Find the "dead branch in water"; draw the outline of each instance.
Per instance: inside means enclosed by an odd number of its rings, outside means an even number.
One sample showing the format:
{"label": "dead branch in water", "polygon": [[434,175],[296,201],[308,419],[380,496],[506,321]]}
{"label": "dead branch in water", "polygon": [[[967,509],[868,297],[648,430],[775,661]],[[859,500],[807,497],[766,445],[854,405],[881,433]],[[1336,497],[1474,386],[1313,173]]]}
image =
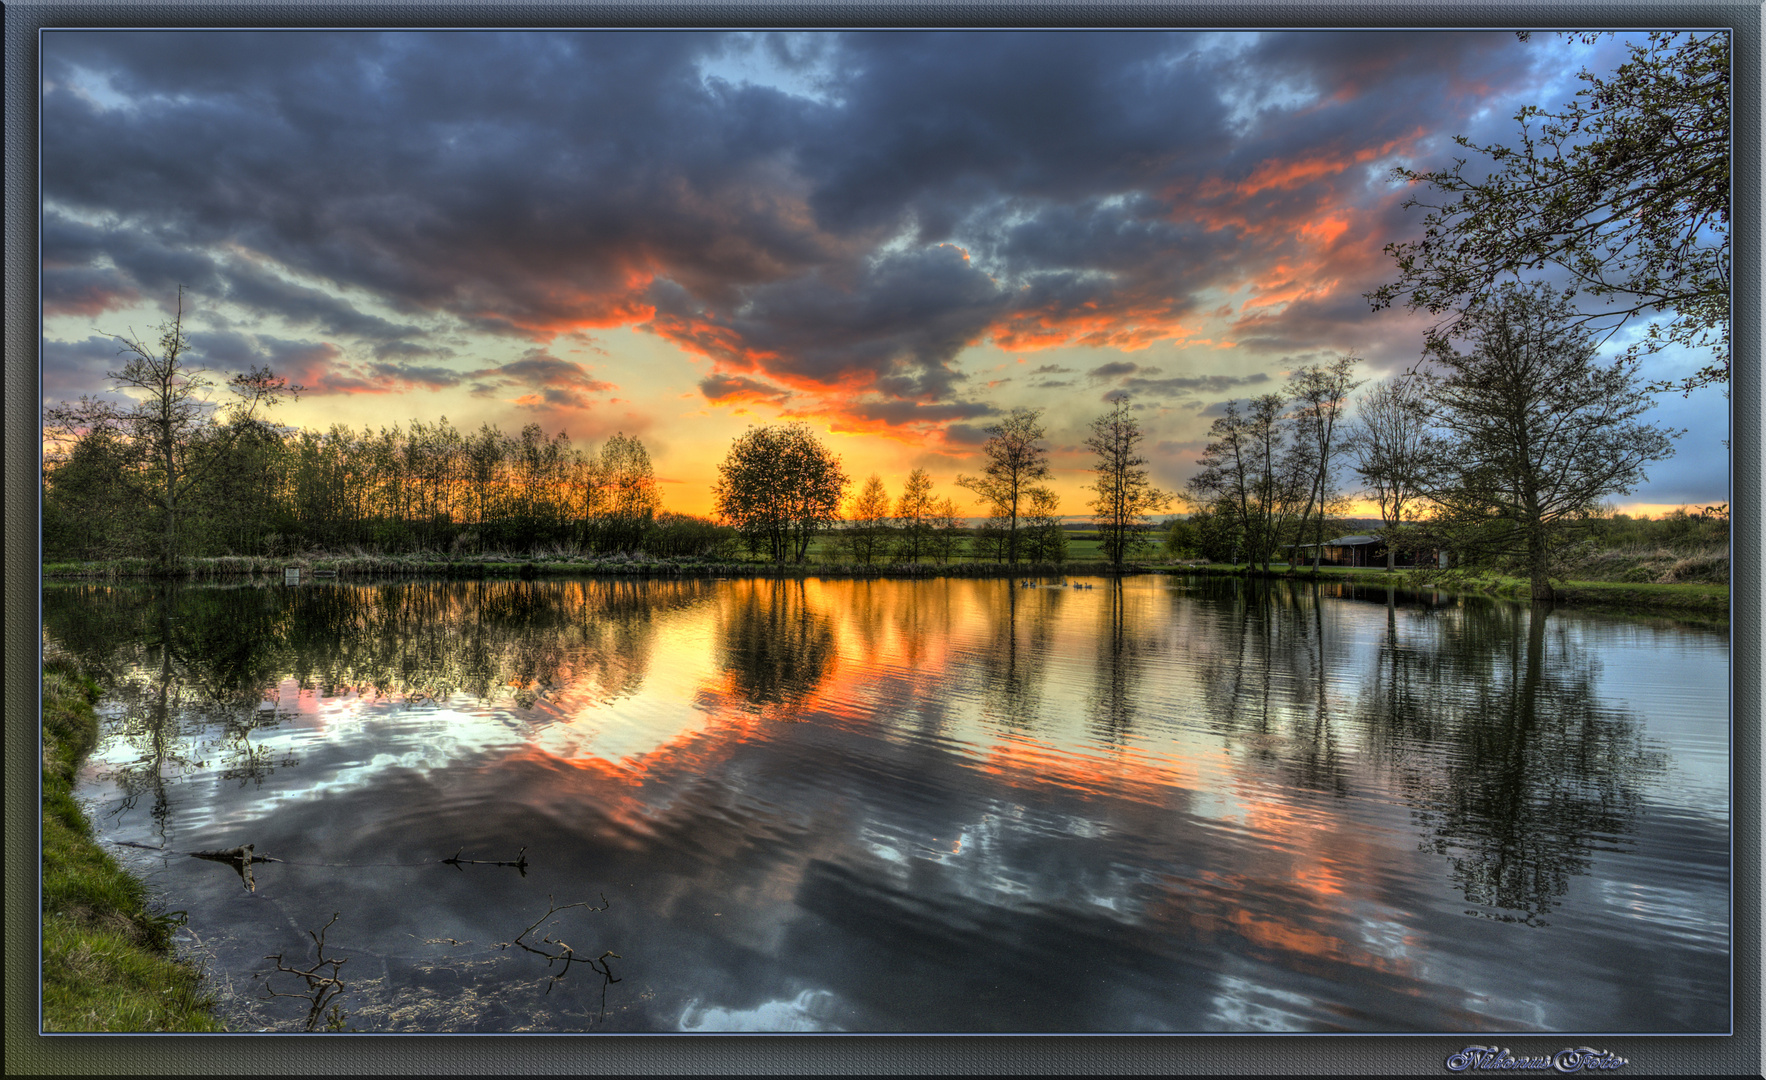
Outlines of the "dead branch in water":
{"label": "dead branch in water", "polygon": [[[341,1028],[344,1015],[333,1001],[345,990],[345,985],[338,976],[340,967],[348,958],[325,958],[324,953],[326,931],[340,918],[340,913],[335,913],[320,931],[308,931],[316,946],[317,960],[309,969],[301,969],[287,965],[282,954],[275,954],[264,957],[276,961],[278,972],[295,974],[307,982],[307,993],[286,993],[275,991],[265,979],[266,998],[291,997],[309,1000],[311,1005],[306,1021],[306,1031],[314,1031],[325,1005],[332,1004],[330,1027]],[[321,974],[320,969],[328,967],[330,975]],[[266,977],[268,973],[254,974],[253,978]]]}
{"label": "dead branch in water", "polygon": [[526,846],[522,846],[518,851],[516,860],[508,861],[484,860],[468,860],[460,858],[463,848],[459,849],[454,857],[439,861],[443,864],[453,865],[459,870],[465,865],[486,865],[516,867],[524,878],[527,865],[525,857]]}
{"label": "dead branch in water", "polygon": [[587,901],[558,906],[549,894],[549,910],[510,942],[500,943],[498,947],[504,949],[514,946],[547,958],[548,969],[556,959],[564,961],[563,969],[551,977],[547,985],[546,994],[567,973],[572,963],[586,964],[603,977],[603,991],[608,984],[619,982],[605,962],[607,958],[624,959],[618,954],[606,950],[598,957],[588,958],[577,956],[572,946],[547,934],[539,939],[539,945],[556,946],[559,951],[551,952],[528,943],[524,939],[548,919],[559,912],[575,908],[586,908],[592,911],[605,911],[610,905],[603,892],[601,907],[595,907]]}
{"label": "dead branch in water", "polygon": [[248,891],[255,892],[255,880],[250,867],[254,863],[282,862],[282,860],[253,854],[254,844],[248,844],[237,848],[220,850],[191,852],[190,856],[213,861],[227,862],[235,867]]}

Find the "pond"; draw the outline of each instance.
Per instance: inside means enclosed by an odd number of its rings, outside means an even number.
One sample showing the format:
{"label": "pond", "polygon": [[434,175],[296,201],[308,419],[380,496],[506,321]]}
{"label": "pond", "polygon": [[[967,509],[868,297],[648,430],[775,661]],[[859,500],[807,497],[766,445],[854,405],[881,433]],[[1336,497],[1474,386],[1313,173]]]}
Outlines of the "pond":
{"label": "pond", "polygon": [[[206,962],[239,1029],[303,1030],[312,1007],[298,970],[342,958],[338,1023],[360,1031],[1365,1032],[1726,1032],[1730,1021],[1729,647],[1726,630],[1378,589],[1148,575],[1125,579],[727,580],[417,581],[177,588],[52,586],[43,591],[44,639],[104,674],[104,737],[80,783],[99,836],[187,922],[181,945]],[[189,856],[244,845],[277,861],[242,866]]]}

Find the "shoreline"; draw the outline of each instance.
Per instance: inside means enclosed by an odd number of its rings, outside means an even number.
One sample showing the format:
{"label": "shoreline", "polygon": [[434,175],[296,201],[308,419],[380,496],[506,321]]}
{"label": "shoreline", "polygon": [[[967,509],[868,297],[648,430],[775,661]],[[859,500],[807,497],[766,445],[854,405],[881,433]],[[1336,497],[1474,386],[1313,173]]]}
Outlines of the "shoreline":
{"label": "shoreline", "polygon": [[73,796],[74,780],[82,763],[99,742],[99,727],[94,708],[99,696],[99,686],[65,660],[49,659],[44,663],[42,712],[41,981],[43,1032],[218,1032],[227,1030],[216,1013],[219,997],[206,986],[198,964],[177,958],[172,936],[183,915],[156,910],[144,882],[126,870],[93,838],[90,820]]}
{"label": "shoreline", "polygon": [[200,582],[272,578],[280,581],[288,569],[300,569],[301,581],[396,576],[490,579],[588,576],[666,578],[982,578],[1076,576],[1132,576],[1155,572],[1150,564],[1133,563],[1118,567],[1101,560],[1011,564],[990,562],[856,564],[828,562],[778,563],[743,561],[662,560],[639,558],[575,558],[489,559],[361,555],[273,558],[259,557],[220,557],[188,560],[186,570],[174,576],[158,572],[145,560],[45,564],[41,569],[43,582],[112,581],[165,581]]}
{"label": "shoreline", "polygon": [[[1481,596],[1518,603],[1532,603],[1526,580],[1498,574],[1456,570],[1438,572],[1339,567],[1258,570],[1239,565],[1146,561],[1117,566],[1100,560],[1009,564],[993,562],[856,564],[811,562],[782,564],[747,561],[613,557],[451,557],[427,553],[408,556],[311,554],[291,557],[223,556],[188,560],[182,573],[174,577],[157,572],[147,559],[45,564],[41,570],[43,583],[151,581],[281,583],[289,569],[300,570],[300,582],[418,577],[464,580],[490,580],[589,577],[696,579],[753,578],[788,579],[870,579],[1111,577],[1153,574],[1345,583],[1423,592]],[[1730,596],[1728,584],[1573,581],[1558,584],[1555,605],[1620,612],[1729,620]]]}

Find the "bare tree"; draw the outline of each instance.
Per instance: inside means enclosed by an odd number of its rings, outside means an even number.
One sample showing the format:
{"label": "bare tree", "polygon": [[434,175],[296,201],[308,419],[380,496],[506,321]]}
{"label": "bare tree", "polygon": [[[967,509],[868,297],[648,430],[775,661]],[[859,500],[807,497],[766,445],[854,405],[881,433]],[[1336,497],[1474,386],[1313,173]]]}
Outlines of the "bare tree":
{"label": "bare tree", "polygon": [[[130,448],[133,466],[123,477],[143,502],[161,512],[159,568],[170,573],[181,555],[180,518],[195,489],[216,465],[226,460],[235,441],[249,429],[259,413],[302,391],[266,368],[255,368],[232,377],[226,384],[234,399],[219,405],[211,398],[215,383],[206,370],[192,366],[185,357],[190,347],[182,327],[184,289],[180,286],[174,319],[160,326],[157,348],[131,331],[126,335],[97,331],[120,342],[119,354],[128,356],[121,369],[107,374],[115,388],[135,398],[130,406],[83,397],[76,403],[62,403],[45,411],[45,434],[50,441],[75,441],[98,433]],[[204,452],[192,452],[201,443]]]}
{"label": "bare tree", "polygon": [[885,533],[889,526],[890,500],[880,476],[872,474],[859,494],[854,500],[840,535],[855,563],[869,566],[885,549]]}
{"label": "bare tree", "polygon": [[1270,559],[1287,533],[1308,476],[1296,467],[1298,459],[1291,451],[1289,425],[1282,423],[1288,399],[1276,393],[1253,398],[1243,413],[1236,402],[1229,402],[1210,428],[1211,440],[1198,460],[1202,468],[1189,482],[1192,501],[1229,521],[1243,546],[1248,566],[1260,564],[1267,573]]}
{"label": "bare tree", "polygon": [[1428,406],[1423,397],[1424,382],[1397,376],[1372,388],[1361,399],[1346,444],[1356,473],[1379,507],[1387,553],[1387,570],[1394,569],[1404,524],[1424,503],[1425,471],[1437,454],[1428,419]]}
{"label": "bare tree", "polygon": [[1097,455],[1093,468],[1096,479],[1088,488],[1096,493],[1090,502],[1106,558],[1119,570],[1132,547],[1145,542],[1149,514],[1165,511],[1173,500],[1171,494],[1155,487],[1146,468],[1147,460],[1135,449],[1144,437],[1126,399],[1118,399],[1110,411],[1095,419],[1084,445]]}
{"label": "bare tree", "polygon": [[1041,409],[1018,408],[999,423],[986,429],[990,436],[982,449],[987,461],[980,477],[958,476],[957,484],[975,492],[1004,529],[1004,554],[1007,562],[1017,563],[1019,555],[1019,521],[1031,488],[1050,475],[1046,448],[1040,444],[1046,433],[1040,421]]}
{"label": "bare tree", "polygon": [[933,512],[932,481],[924,469],[916,468],[910,473],[895,511],[896,534],[894,548],[896,558],[910,562],[916,562],[929,551],[933,527],[932,520]]}
{"label": "bare tree", "polygon": [[1312,365],[1296,371],[1289,379],[1289,392],[1295,407],[1291,417],[1297,429],[1292,446],[1297,458],[1296,467],[1309,475],[1305,507],[1301,511],[1296,543],[1303,542],[1309,520],[1314,527],[1313,570],[1318,567],[1325,538],[1323,531],[1328,509],[1335,499],[1336,460],[1342,450],[1338,428],[1349,394],[1361,383],[1350,378],[1359,358],[1347,354],[1326,365]]}

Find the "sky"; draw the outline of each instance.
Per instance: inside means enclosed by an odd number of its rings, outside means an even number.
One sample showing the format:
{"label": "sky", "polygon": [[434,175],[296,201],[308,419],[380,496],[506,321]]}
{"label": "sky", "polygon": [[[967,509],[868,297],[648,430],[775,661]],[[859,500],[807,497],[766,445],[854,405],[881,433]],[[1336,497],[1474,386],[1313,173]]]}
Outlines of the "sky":
{"label": "sky", "polygon": [[[1609,72],[1624,56],[1623,37],[1584,42],[1497,32],[531,33],[48,31],[42,37],[41,130],[43,401],[109,394],[119,332],[149,333],[173,313],[181,284],[192,360],[220,376],[264,364],[306,389],[274,417],[296,427],[389,427],[445,417],[458,428],[539,426],[591,451],[619,431],[645,442],[670,510],[709,514],[717,463],[748,426],[801,419],[821,434],[858,487],[875,472],[894,496],[915,467],[969,514],[982,512],[956,477],[979,472],[985,429],[1015,407],[1042,408],[1062,513],[1085,515],[1089,423],[1125,395],[1140,421],[1154,482],[1181,490],[1226,403],[1277,390],[1293,369],[1353,353],[1370,381],[1416,363],[1429,316],[1371,309],[1363,294],[1396,277],[1385,245],[1418,237],[1421,217],[1390,172],[1451,165],[1459,133],[1480,144],[1515,140],[1520,107],[1569,101],[1580,69]],[[1661,398],[1649,420],[1688,432],[1620,507],[1639,513],[1728,501],[1728,399],[1711,389]],[[1689,375],[1709,358],[1675,351],[1648,360],[1647,378]]]}

